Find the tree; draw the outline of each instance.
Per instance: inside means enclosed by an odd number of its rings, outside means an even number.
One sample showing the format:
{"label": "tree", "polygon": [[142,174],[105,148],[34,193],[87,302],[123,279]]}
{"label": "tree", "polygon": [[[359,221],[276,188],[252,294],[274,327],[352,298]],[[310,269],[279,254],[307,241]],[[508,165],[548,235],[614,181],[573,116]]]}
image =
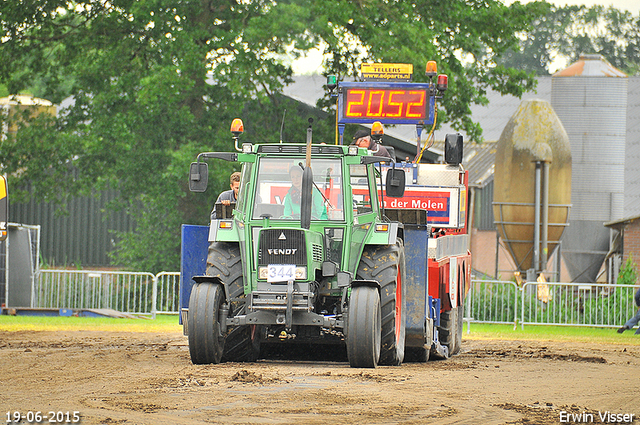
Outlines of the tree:
{"label": "tree", "polygon": [[538,75],[548,75],[554,62],[559,59],[570,63],[579,59],[580,54],[589,53],[600,53],[614,66],[630,75],[640,75],[640,16],[634,16],[629,12],[616,9],[612,7],[595,6],[588,8],[584,6],[572,6],[558,7],[548,4],[548,13],[535,21],[528,31],[522,32],[518,49],[510,49],[497,61],[506,66],[534,72]]}
{"label": "tree", "polygon": [[383,0],[355,1],[341,0],[315,3],[312,10],[313,23],[309,27],[326,45],[325,51],[330,57],[326,64],[327,73],[356,76],[360,63],[382,61],[414,64],[414,81],[425,81],[426,77],[422,74],[428,60],[438,60],[439,72],[448,74],[450,79],[449,91],[443,100],[440,120],[452,123],[455,128],[462,129],[475,141],[482,141],[482,130],[471,118],[470,104],[487,104],[486,91],[490,88],[505,94],[520,95],[535,88],[533,75],[525,71],[510,69],[496,63],[496,58],[508,49],[517,46],[516,34],[525,29],[534,18],[546,14],[546,4],[537,2],[524,5],[517,2],[508,7],[498,1],[464,0],[447,1],[439,0],[417,2],[398,0],[391,2]]}
{"label": "tree", "polygon": [[[120,206],[128,209],[138,224],[135,234],[124,235],[116,251],[116,261],[149,271],[178,268],[180,222],[205,223],[217,190],[209,190],[209,197],[193,197],[186,189],[188,164],[201,151],[232,149],[227,127],[235,116],[243,116],[247,140],[273,142],[279,140],[279,129],[284,109],[292,111],[301,107],[279,95],[290,79],[292,70],[280,59],[286,53],[298,54],[323,42],[332,55],[326,64],[327,72],[353,76],[362,61],[395,61],[413,63],[416,70],[424,69],[427,60],[438,59],[442,70],[450,75],[450,89],[440,113],[478,140],[482,130],[470,119],[470,103],[486,103],[486,88],[517,95],[534,87],[532,75],[496,64],[495,58],[518,42],[515,35],[543,10],[538,3],[506,7],[496,0],[470,0],[415,2],[400,0],[316,0],[251,1],[231,0],[125,0],[81,2],[50,1],[1,2],[0,82],[13,94],[28,89],[56,103],[72,98],[55,119],[40,117],[0,143],[3,172],[10,174],[12,187],[30,181],[36,198],[64,203],[70,195],[94,193],[105,187],[117,188],[123,197]],[[288,113],[284,140],[304,141],[307,117]],[[225,189],[235,164],[217,163],[209,187]],[[316,121],[317,138],[332,141],[334,111],[327,107],[328,119]]]}

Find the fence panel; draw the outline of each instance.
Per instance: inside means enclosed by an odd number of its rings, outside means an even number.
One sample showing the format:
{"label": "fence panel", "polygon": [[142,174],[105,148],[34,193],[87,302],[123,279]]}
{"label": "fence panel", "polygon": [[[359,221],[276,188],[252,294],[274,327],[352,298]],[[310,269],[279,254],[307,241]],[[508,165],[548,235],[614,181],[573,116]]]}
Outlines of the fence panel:
{"label": "fence panel", "polygon": [[515,282],[509,281],[483,280],[472,279],[470,288],[467,298],[467,308],[466,321],[470,322],[481,323],[517,324],[518,316],[519,290]]}
{"label": "fence panel", "polygon": [[162,272],[156,275],[157,299],[157,313],[170,314],[177,314],[179,310],[179,292],[180,272]]}
{"label": "fence panel", "polygon": [[138,272],[71,270],[40,270],[39,277],[34,293],[33,307],[45,308],[112,309],[123,312],[138,314],[155,314],[157,294],[156,278],[152,273]]}
{"label": "fence panel", "polygon": [[634,293],[637,289],[634,285],[583,283],[548,283],[526,282],[523,286],[522,291],[521,324],[538,324],[601,327],[617,327],[626,322],[635,312]]}
{"label": "fence panel", "polygon": [[[465,321],[479,323],[514,324],[535,324],[608,327],[618,327],[625,323],[636,311],[633,295],[637,288],[632,285],[609,284],[547,283],[527,282],[520,289],[515,282],[472,279],[467,299]],[[134,314],[179,313],[179,286],[180,272],[162,272],[155,276],[151,273],[139,272],[69,270],[40,270],[35,289],[32,307],[51,308],[107,308]]]}

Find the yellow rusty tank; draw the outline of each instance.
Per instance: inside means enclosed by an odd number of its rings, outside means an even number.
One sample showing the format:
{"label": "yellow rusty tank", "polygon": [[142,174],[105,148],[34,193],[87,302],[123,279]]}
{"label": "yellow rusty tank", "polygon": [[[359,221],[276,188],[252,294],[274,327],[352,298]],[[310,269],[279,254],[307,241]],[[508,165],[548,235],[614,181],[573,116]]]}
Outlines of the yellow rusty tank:
{"label": "yellow rusty tank", "polygon": [[46,113],[56,117],[56,108],[50,101],[27,95],[12,95],[8,97],[0,98],[0,109],[5,110],[8,118],[8,125],[4,126],[4,131],[8,131],[8,133],[16,133],[18,128],[17,119],[19,119],[16,114],[21,113],[28,110],[31,116],[36,116],[42,113]]}
{"label": "yellow rusty tank", "polygon": [[552,253],[561,237],[568,219],[569,207],[571,200],[571,149],[568,136],[561,122],[550,104],[544,100],[532,99],[522,102],[503,130],[497,145],[494,179],[494,218],[499,233],[515,261],[518,270],[523,271],[533,268],[534,249],[535,187],[536,161],[544,161],[549,172],[548,208],[548,254]]}

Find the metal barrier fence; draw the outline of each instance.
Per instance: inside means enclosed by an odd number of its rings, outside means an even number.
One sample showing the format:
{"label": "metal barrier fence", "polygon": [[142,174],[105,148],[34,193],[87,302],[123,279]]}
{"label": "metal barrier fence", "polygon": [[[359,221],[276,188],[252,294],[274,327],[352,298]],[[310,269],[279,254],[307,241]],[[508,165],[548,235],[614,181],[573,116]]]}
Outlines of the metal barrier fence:
{"label": "metal barrier fence", "polygon": [[[471,323],[522,324],[521,326],[535,324],[601,327],[619,327],[637,311],[633,298],[636,286],[616,284],[550,283],[526,282],[521,288],[513,281],[482,280],[472,279],[470,289],[466,301],[465,320],[468,324],[467,333]],[[32,300],[32,307],[53,308],[107,308],[134,314],[177,314],[179,310],[179,272],[162,272],[155,275],[143,272],[64,270],[40,270]]]}
{"label": "metal barrier fence", "polygon": [[32,307],[45,308],[73,308],[112,309],[122,312],[138,314],[178,313],[179,281],[179,272],[163,272],[156,275],[142,272],[100,271],[74,270],[40,270],[33,296]]}
{"label": "metal barrier fence", "polygon": [[519,293],[519,288],[515,282],[507,281],[483,280],[472,280],[470,290],[467,297],[467,321],[478,323],[516,324],[518,319]]}
{"label": "metal barrier fence", "polygon": [[176,314],[179,312],[180,278],[180,272],[162,272],[156,275],[157,299],[156,305],[157,313],[170,314]]}
{"label": "metal barrier fence", "polygon": [[552,283],[538,284],[534,282],[528,282],[523,285],[522,292],[522,311],[521,324],[542,324],[599,327],[618,327],[625,323],[635,312],[637,308],[634,301],[634,294],[637,289],[634,285],[608,284],[580,284]]}
{"label": "metal barrier fence", "polygon": [[527,282],[520,288],[515,282],[508,281],[480,280],[472,279],[470,289],[466,301],[465,320],[468,324],[467,333],[471,323],[508,323],[517,326],[518,322],[522,326],[531,324],[574,326],[605,327],[619,327],[635,314],[637,308],[634,302],[634,293],[638,288],[633,285],[589,283],[550,283]]}

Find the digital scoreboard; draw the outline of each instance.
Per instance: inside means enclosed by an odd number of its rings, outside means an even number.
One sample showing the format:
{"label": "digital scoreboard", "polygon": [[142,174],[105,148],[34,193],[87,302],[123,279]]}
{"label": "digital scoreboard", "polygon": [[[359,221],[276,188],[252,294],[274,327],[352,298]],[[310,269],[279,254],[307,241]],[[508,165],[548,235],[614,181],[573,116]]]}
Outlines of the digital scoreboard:
{"label": "digital scoreboard", "polygon": [[371,123],[378,121],[384,124],[428,124],[432,122],[431,94],[429,84],[388,82],[359,82],[357,83],[341,83],[340,87],[338,111],[340,123]]}

